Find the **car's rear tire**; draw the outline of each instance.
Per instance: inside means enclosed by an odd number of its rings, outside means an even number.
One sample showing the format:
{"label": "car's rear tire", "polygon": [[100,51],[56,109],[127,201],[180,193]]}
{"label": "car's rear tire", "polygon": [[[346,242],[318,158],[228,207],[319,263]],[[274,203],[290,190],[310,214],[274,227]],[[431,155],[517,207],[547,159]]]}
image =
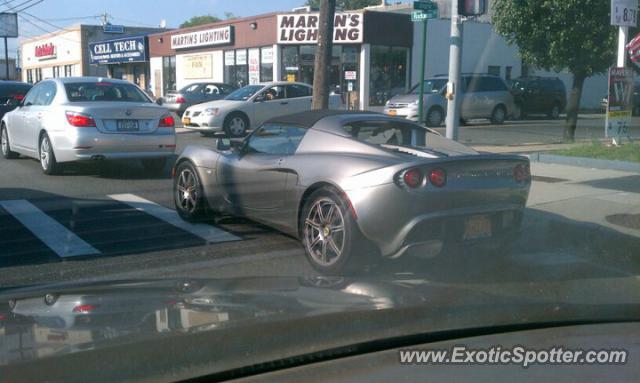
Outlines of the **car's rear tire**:
{"label": "car's rear tire", "polygon": [[246,116],[240,113],[232,113],[225,119],[224,126],[224,130],[226,134],[230,137],[243,137],[249,127],[249,122]]}
{"label": "car's rear tire", "polygon": [[444,114],[441,108],[435,107],[433,107],[428,111],[425,122],[427,127],[438,127],[442,124],[444,116]]}
{"label": "car's rear tire", "polygon": [[41,168],[44,174],[49,175],[54,175],[59,174],[62,170],[62,165],[57,162],[51,141],[46,133],[45,133],[40,136],[38,154],[40,162]]}
{"label": "car's rear tire", "polygon": [[167,158],[155,158],[151,159],[144,159],[141,161],[144,168],[146,172],[154,174],[161,174],[165,170],[167,162]]}
{"label": "car's rear tire", "polygon": [[560,105],[556,103],[552,107],[548,112],[547,114],[548,118],[555,120],[559,118],[560,116]]}
{"label": "car's rear tire", "polygon": [[334,189],[329,187],[323,187],[313,192],[306,200],[301,217],[301,238],[307,259],[313,268],[324,275],[339,275],[352,274],[363,269],[369,256],[367,252],[368,244],[360,232],[345,199]]}
{"label": "car's rear tire", "polygon": [[498,125],[503,124],[506,118],[507,112],[506,113],[506,108],[502,105],[497,105],[493,110],[490,119],[491,123]]}
{"label": "car's rear tire", "polygon": [[14,159],[19,157],[18,153],[11,151],[10,143],[6,126],[4,124],[0,126],[0,132],[1,148],[2,154],[5,159]]}
{"label": "car's rear tire", "polygon": [[180,217],[187,221],[192,222],[201,220],[205,217],[206,211],[206,204],[200,179],[194,165],[188,161],[184,161],[177,166],[174,181],[174,185],[173,190],[175,207]]}

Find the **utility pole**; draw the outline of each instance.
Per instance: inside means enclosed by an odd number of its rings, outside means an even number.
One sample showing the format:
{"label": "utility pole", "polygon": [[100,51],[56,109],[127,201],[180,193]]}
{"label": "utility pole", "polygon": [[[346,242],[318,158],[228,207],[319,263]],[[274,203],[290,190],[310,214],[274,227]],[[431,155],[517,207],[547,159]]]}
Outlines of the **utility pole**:
{"label": "utility pole", "polygon": [[461,95],[461,62],[463,35],[463,29],[462,18],[459,14],[458,5],[458,0],[451,0],[451,28],[448,85],[446,95],[448,100],[447,106],[446,127],[446,137],[450,139],[457,140],[459,135],[459,116]]}
{"label": "utility pole", "polygon": [[10,80],[10,73],[9,75],[10,69],[9,65],[8,46],[8,39],[5,35],[4,39],[5,55],[5,66],[6,80]]}
{"label": "utility pole", "polygon": [[315,58],[314,69],[312,109],[328,109],[329,97],[328,71],[331,63],[332,54],[334,23],[336,0],[320,0],[320,8],[318,32],[317,46]]}

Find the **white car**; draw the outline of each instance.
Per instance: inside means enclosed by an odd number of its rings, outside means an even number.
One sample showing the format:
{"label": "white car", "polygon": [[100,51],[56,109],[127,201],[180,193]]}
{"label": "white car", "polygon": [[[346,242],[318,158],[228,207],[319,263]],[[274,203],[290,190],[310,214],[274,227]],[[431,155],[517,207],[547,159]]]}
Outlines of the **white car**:
{"label": "white car", "polygon": [[0,131],[2,154],[6,159],[12,159],[22,155],[39,159],[43,172],[48,175],[59,173],[65,163],[76,161],[129,159],[141,160],[146,170],[157,173],[165,168],[165,164],[173,157],[176,146],[174,121],[167,108],[157,105],[137,86],[127,81],[93,77],[52,78],[39,82],[28,92],[19,106],[5,115],[0,123]]}
{"label": "white car", "polygon": [[[189,107],[183,115],[182,121],[185,128],[200,131],[202,135],[208,135],[218,131],[223,131],[228,135],[234,137],[242,137],[248,129],[259,126],[265,121],[274,117],[310,110],[312,101],[312,87],[304,83],[290,82],[269,82],[253,85],[249,85],[232,92],[225,99],[203,103]],[[329,109],[342,109],[341,95],[329,95]]]}

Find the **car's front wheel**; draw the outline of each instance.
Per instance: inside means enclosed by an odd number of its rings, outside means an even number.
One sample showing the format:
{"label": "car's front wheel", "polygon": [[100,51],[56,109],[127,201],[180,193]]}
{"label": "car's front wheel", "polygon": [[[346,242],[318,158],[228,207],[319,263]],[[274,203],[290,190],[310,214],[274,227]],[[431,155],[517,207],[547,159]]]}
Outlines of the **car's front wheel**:
{"label": "car's front wheel", "polygon": [[331,188],[321,188],[310,195],[305,204],[302,216],[301,229],[302,240],[307,258],[312,267],[323,274],[338,275],[345,273],[350,274],[357,270],[357,266],[364,261],[364,242],[344,198]]}
{"label": "car's front wheel", "polygon": [[11,149],[8,134],[7,129],[5,125],[1,125],[3,126],[0,126],[0,137],[2,154],[4,158],[9,159],[14,159],[18,157],[19,155],[18,153],[11,151]]}
{"label": "car's front wheel", "polygon": [[561,111],[560,110],[560,105],[556,104],[554,104],[550,110],[548,112],[548,117],[551,119],[558,119],[560,116]]}
{"label": "car's front wheel", "polygon": [[243,115],[239,113],[231,113],[226,119],[224,123],[224,130],[227,135],[231,137],[243,137],[249,127],[249,122],[247,118]]}
{"label": "car's front wheel", "polygon": [[444,116],[443,110],[438,107],[434,107],[429,110],[426,117],[426,125],[429,127],[439,127],[442,123]]}
{"label": "car's front wheel", "polygon": [[183,219],[190,222],[197,221],[203,218],[206,210],[201,183],[194,165],[189,162],[183,162],[178,165],[175,174],[173,191],[176,210]]}
{"label": "car's front wheel", "polygon": [[491,114],[490,121],[494,124],[498,125],[503,124],[506,118],[507,113],[505,107],[501,105],[497,105],[494,109]]}
{"label": "car's front wheel", "polygon": [[62,165],[57,162],[51,141],[47,134],[45,133],[40,137],[39,150],[39,158],[42,170],[44,174],[51,175],[59,174],[62,169]]}

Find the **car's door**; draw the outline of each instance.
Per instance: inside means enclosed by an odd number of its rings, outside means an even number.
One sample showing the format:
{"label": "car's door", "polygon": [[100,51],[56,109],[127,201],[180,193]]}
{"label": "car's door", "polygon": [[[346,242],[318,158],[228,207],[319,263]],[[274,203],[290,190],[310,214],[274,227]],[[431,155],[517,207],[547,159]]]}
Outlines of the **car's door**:
{"label": "car's door", "polygon": [[538,113],[544,111],[545,107],[543,98],[541,96],[542,94],[541,81],[537,80],[533,80],[528,83],[526,93],[526,102],[525,109],[530,113]]}
{"label": "car's door", "polygon": [[35,107],[34,103],[40,91],[42,84],[36,84],[26,95],[20,108],[12,114],[8,127],[9,139],[12,146],[19,150],[27,150],[33,153],[33,148],[29,149],[31,140],[29,134],[29,124],[31,123],[32,115]]}
{"label": "car's door", "polygon": [[56,94],[56,84],[51,81],[45,81],[40,84],[39,83],[40,89],[31,108],[30,116],[26,127],[28,137],[27,148],[31,150],[37,151],[39,134],[43,126],[43,122],[51,112],[50,110],[50,106]]}
{"label": "car's door", "polygon": [[285,87],[282,85],[274,85],[263,90],[253,99],[253,109],[254,121],[252,122],[252,126],[259,126],[265,121],[273,117],[288,114],[289,102],[286,98],[285,93]]}
{"label": "car's door", "polygon": [[243,147],[236,155],[220,162],[218,173],[219,180],[225,189],[229,201],[247,215],[259,218],[265,218],[269,215],[268,211],[283,208],[287,176],[288,172],[283,167],[286,157],[291,155],[296,151],[298,142],[292,141],[288,136],[287,128],[277,124],[268,124],[259,128],[245,140]]}
{"label": "car's door", "polygon": [[312,99],[312,88],[308,86],[300,84],[293,84],[289,85],[286,85],[286,97],[289,102],[288,112],[293,113],[306,111],[311,109]]}
{"label": "car's door", "polygon": [[463,90],[462,111],[462,118],[467,119],[481,117],[482,106],[481,77],[477,76],[467,77],[465,83],[465,89]]}

